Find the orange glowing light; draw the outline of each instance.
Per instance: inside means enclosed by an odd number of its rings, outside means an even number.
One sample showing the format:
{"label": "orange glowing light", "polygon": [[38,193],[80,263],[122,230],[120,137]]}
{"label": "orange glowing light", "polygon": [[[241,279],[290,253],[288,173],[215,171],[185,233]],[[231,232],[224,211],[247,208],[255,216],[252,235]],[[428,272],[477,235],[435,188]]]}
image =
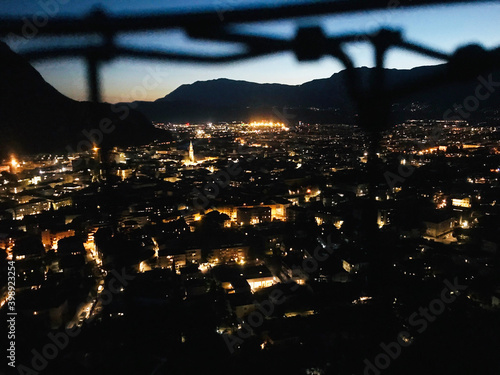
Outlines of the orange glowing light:
{"label": "orange glowing light", "polygon": [[14,169],[15,168],[19,166],[19,164],[15,157],[13,155],[11,158],[11,165]]}

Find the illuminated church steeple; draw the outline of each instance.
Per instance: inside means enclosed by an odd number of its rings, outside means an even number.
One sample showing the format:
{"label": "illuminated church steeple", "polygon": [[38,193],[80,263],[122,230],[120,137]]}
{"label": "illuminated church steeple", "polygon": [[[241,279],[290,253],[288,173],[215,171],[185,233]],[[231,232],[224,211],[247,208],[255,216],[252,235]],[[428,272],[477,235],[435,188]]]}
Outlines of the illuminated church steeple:
{"label": "illuminated church steeple", "polygon": [[189,150],[189,161],[193,163],[195,163],[196,162],[194,153],[194,149],[193,146],[192,141],[190,141]]}
{"label": "illuminated church steeple", "polygon": [[[213,157],[205,157],[201,154],[196,157],[195,154],[194,150],[193,143],[194,142],[190,141],[188,151],[185,155],[182,161],[182,165],[189,167],[194,167],[202,164],[208,161],[216,159]],[[209,166],[206,167],[209,168]]]}

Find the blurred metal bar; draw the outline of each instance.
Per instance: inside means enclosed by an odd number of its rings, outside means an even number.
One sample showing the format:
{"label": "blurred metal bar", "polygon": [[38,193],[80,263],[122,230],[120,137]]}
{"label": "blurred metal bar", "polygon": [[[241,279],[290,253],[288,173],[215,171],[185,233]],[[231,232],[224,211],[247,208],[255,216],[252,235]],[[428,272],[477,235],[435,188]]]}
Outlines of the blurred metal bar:
{"label": "blurred metal bar", "polygon": [[[471,0],[421,0],[417,1],[405,0],[329,0],[269,7],[257,7],[241,9],[219,7],[214,5],[213,9],[208,9],[203,11],[140,15],[109,15],[101,11],[94,11],[84,18],[72,17],[50,19],[46,25],[37,28],[37,36],[48,35],[58,36],[79,34],[112,33],[151,30],[162,30],[179,28],[188,29],[196,25],[214,25],[218,26],[236,23],[260,22],[323,15],[330,15],[389,9],[398,9],[415,7],[471,3]],[[3,17],[0,16],[2,20],[0,27],[0,35],[7,35],[11,33],[20,33],[25,23],[23,19]],[[497,0],[477,0],[473,3],[493,3]],[[27,19],[31,19],[28,15]]]}
{"label": "blurred metal bar", "polygon": [[446,61],[448,60],[450,56],[446,54],[423,46],[417,45],[414,43],[410,43],[406,41],[402,41],[397,44],[398,48],[399,47],[430,57],[441,60]]}
{"label": "blurred metal bar", "polygon": [[99,70],[99,61],[93,57],[89,57],[87,60],[88,82],[89,88],[89,97],[92,102],[98,103],[102,101],[101,96],[101,92]]}
{"label": "blurred metal bar", "polygon": [[[99,55],[103,61],[117,56],[150,59],[158,59],[176,61],[211,63],[233,62],[250,58],[283,52],[296,52],[296,39],[288,40],[239,34],[226,33],[221,31],[215,33],[209,32],[203,39],[222,42],[234,42],[244,44],[248,51],[244,52],[219,56],[189,54],[185,52],[151,50],[134,47],[117,46],[109,42],[102,46],[60,47],[45,48],[23,51],[19,53],[30,60],[40,60],[74,56],[86,57],[90,53]],[[374,37],[370,34],[348,34],[325,38],[324,55],[331,55],[330,51],[340,44],[352,42],[364,41],[372,43]],[[450,57],[444,53],[414,44],[407,41],[396,40],[392,42],[388,41],[390,46],[399,47],[417,52],[432,57],[447,61]],[[196,38],[202,39],[201,35],[196,34]]]}

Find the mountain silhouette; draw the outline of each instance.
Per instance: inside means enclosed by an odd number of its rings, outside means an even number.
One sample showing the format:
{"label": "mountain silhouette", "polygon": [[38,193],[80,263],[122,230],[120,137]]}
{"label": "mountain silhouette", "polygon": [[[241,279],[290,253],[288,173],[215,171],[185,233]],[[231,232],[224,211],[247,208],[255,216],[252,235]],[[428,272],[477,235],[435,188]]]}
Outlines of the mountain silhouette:
{"label": "mountain silhouette", "polygon": [[[23,58],[14,52],[4,43],[0,41],[0,124],[1,128],[0,147],[0,156],[5,157],[12,153],[26,153],[63,152],[85,150],[91,142],[85,134],[90,134],[90,139],[98,142],[100,147],[137,145],[149,142],[155,138],[168,137],[169,133],[154,128],[150,120],[141,113],[124,106],[114,106],[104,103],[79,102],[66,97],[45,81],[39,73]],[[106,132],[100,131],[101,137],[96,130],[101,128]]]}
{"label": "mountain silhouette", "polygon": [[[328,78],[315,80],[300,85],[264,84],[224,79],[197,82],[187,85],[183,85],[164,97],[152,102],[135,102],[138,109],[154,121],[165,122],[181,122],[250,120],[265,116],[281,120],[287,117],[296,121],[327,123],[337,122],[356,123],[359,111],[357,104],[350,95],[347,71],[341,71]],[[498,123],[500,103],[500,94],[497,89],[486,99],[481,99],[476,109],[469,111],[464,115],[454,109],[454,105],[462,105],[472,96],[476,96],[476,88],[484,82],[475,77],[461,80],[459,76],[457,81],[452,84],[444,85],[399,97],[392,102],[391,122],[396,123],[409,119],[463,119],[475,123],[486,121]],[[385,69],[385,82],[388,88],[402,87],[416,83],[430,76],[442,76],[448,74],[446,65],[420,67],[409,70]],[[366,91],[374,69],[364,67],[356,69],[359,89]],[[500,75],[496,74],[492,76],[495,82],[500,82]],[[488,81],[488,74],[484,74],[482,79]]]}
{"label": "mountain silhouette", "polygon": [[[0,125],[2,129],[0,140],[0,157],[5,157],[12,153],[66,152],[84,150],[90,143],[86,134],[95,134],[104,121],[108,133],[101,132],[97,139],[100,147],[125,146],[144,144],[156,139],[171,140],[170,133],[155,128],[151,122],[195,122],[248,121],[262,119],[273,119],[286,122],[344,123],[353,124],[358,122],[359,108],[350,95],[347,71],[342,71],[327,78],[314,80],[300,85],[263,84],[225,79],[197,82],[181,86],[164,97],[152,102],[119,103],[115,104],[83,102],[73,100],[63,95],[45,81],[39,73],[24,59],[13,51],[4,43],[0,41]],[[500,122],[500,77],[499,72],[480,76],[458,77],[455,83],[422,90],[412,94],[395,98],[392,104],[390,123],[396,123],[410,119],[464,119],[473,124],[484,122],[497,127]],[[430,76],[439,77],[449,73],[446,64],[405,70],[389,69],[385,70],[385,84],[390,88],[412,84]],[[366,90],[374,70],[365,67],[356,69],[359,90]],[[465,111],[455,110],[456,105],[465,107]],[[481,98],[477,93],[480,86]]]}

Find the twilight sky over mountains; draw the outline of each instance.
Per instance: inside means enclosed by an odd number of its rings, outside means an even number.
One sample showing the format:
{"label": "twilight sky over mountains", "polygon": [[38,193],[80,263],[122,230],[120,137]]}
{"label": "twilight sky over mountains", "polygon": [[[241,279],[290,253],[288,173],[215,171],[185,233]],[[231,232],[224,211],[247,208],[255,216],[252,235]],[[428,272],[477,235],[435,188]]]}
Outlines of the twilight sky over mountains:
{"label": "twilight sky over mountains", "polygon": [[[263,83],[268,82],[299,84],[314,79],[328,77],[343,68],[335,60],[328,58],[312,63],[298,63],[292,54],[281,54],[257,59],[235,64],[214,66],[156,62],[137,60],[116,60],[103,67],[104,99],[110,102],[137,100],[154,100],[167,94],[182,84],[222,77]],[[469,43],[478,43],[489,49],[500,44],[498,20],[500,15],[500,4],[480,4],[476,5],[428,8],[413,10],[397,10],[339,17],[323,17],[321,23],[328,34],[335,35],[345,32],[370,32],[385,26],[404,30],[406,38],[448,52],[453,52],[458,46]],[[123,13],[184,9],[192,8],[219,10],[265,3],[289,3],[298,1],[288,1],[204,0],[187,1],[175,0],[164,2],[149,0],[112,0],[106,1],[82,0],[69,2],[61,7],[60,15],[83,15],[95,5],[100,3],[108,12]],[[75,59],[44,62],[35,65],[44,78],[63,94],[78,100],[86,99],[85,68],[82,62]],[[144,34],[124,35],[117,40],[128,45],[153,46],[159,48],[179,50],[195,48],[208,54],[218,54],[238,47],[232,45],[222,46],[199,42],[189,42],[180,31]],[[0,3],[0,15],[9,16],[26,15],[42,11],[39,1],[19,0],[5,0]],[[393,51],[388,54],[387,68],[410,68],[415,66],[436,64],[441,62],[403,52]],[[290,22],[275,23],[250,27],[254,32],[289,37],[295,34],[295,25]],[[148,91],[147,97],[133,97],[133,88],[140,84],[151,69],[160,72],[164,80],[153,90]],[[373,66],[371,47],[359,44],[351,46],[348,50],[358,66]],[[45,41],[31,41],[24,46],[29,48]],[[308,24],[309,20],[302,20],[299,24]],[[74,40],[66,40],[67,44],[73,44]]]}

